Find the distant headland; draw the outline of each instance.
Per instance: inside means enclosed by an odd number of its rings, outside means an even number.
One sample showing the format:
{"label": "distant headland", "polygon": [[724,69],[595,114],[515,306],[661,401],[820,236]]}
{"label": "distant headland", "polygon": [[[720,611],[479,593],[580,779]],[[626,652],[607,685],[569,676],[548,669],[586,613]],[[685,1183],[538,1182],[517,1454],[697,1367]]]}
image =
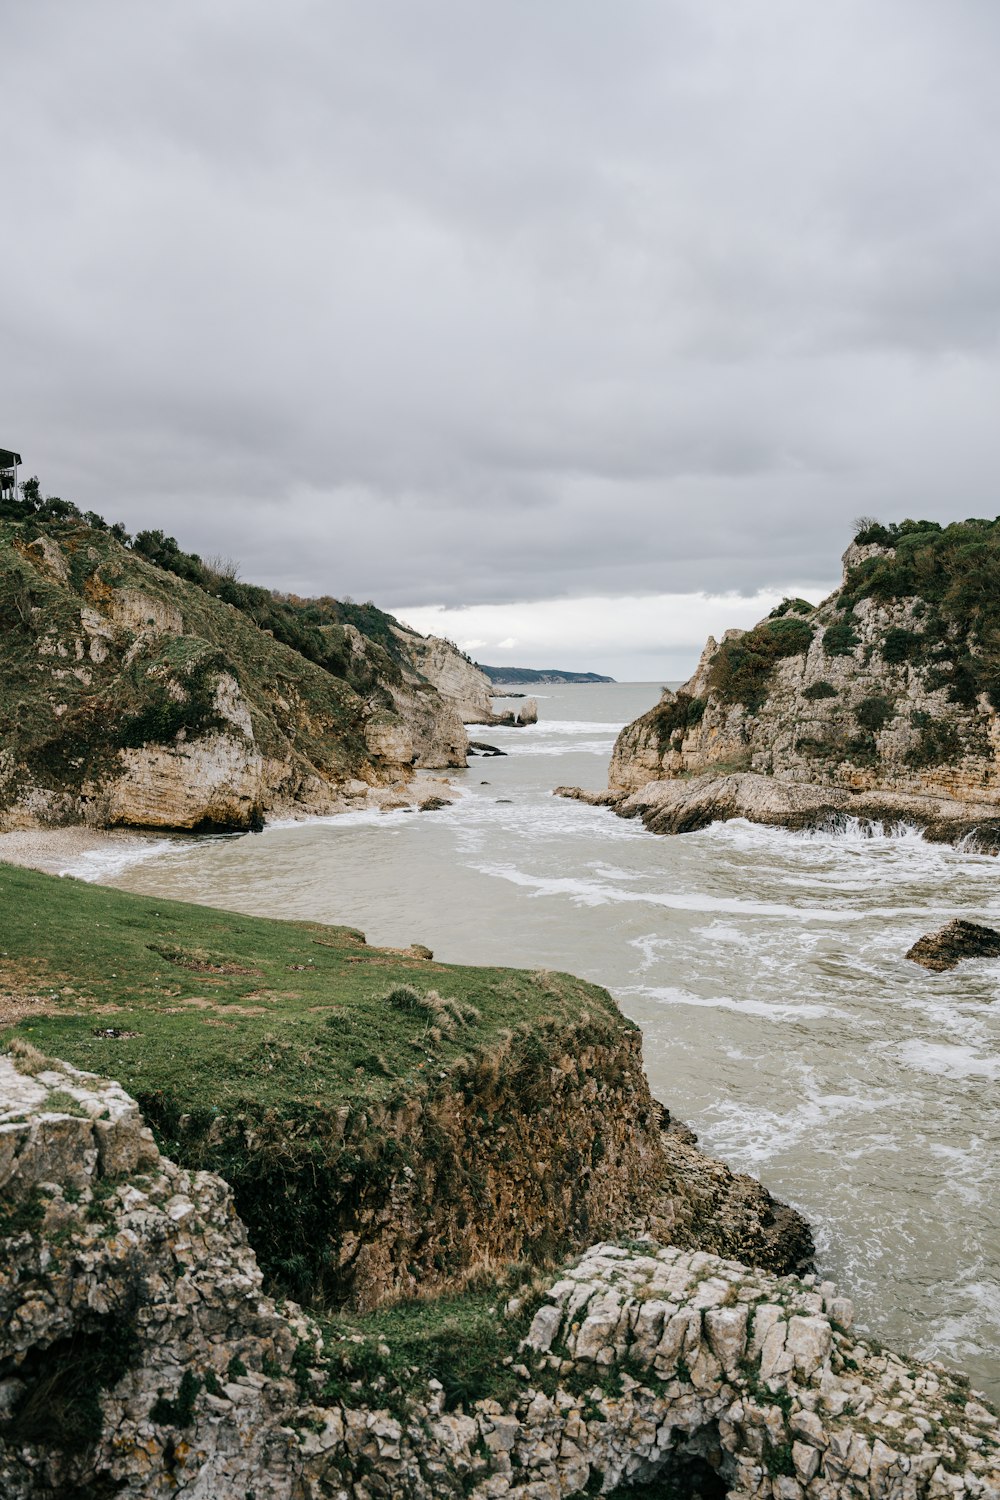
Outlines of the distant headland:
{"label": "distant headland", "polygon": [[609,683],[615,682],[614,678],[591,672],[574,672],[557,669],[533,669],[529,668],[489,666],[475,662],[476,667],[494,683],[514,684]]}

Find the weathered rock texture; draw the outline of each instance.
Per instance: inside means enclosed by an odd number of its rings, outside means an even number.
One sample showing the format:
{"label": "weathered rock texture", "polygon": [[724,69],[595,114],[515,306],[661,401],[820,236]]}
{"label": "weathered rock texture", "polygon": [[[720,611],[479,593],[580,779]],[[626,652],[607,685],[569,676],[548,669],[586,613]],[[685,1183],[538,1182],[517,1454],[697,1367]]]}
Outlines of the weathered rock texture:
{"label": "weathered rock texture", "polygon": [[[224,1182],[208,1173],[185,1173],[159,1155],[131,1100],[116,1085],[23,1055],[0,1060],[4,1113],[0,1120],[0,1493],[12,1500],[118,1495],[128,1500],[182,1493],[194,1500],[299,1500],[458,1496],[551,1500],[656,1480],[742,1500],[835,1500],[848,1496],[906,1500],[997,1500],[1000,1423],[984,1401],[941,1367],[882,1353],[851,1334],[852,1308],[829,1283],[768,1276],[733,1261],[671,1247],[596,1245],[550,1287],[536,1311],[512,1374],[519,1392],[506,1403],[480,1399],[446,1412],[438,1382],[390,1412],[362,1377],[335,1393],[324,1376],[325,1361],[355,1343],[324,1348],[317,1327],[290,1305],[281,1312],[261,1291],[260,1276]],[[514,1303],[498,1319],[519,1315]]]}
{"label": "weathered rock texture", "polygon": [[[464,766],[467,742],[456,697],[440,693],[419,666],[422,659],[444,683],[478,676],[451,645],[400,631],[374,608],[319,601],[311,615],[307,600],[281,603],[290,619],[289,639],[307,642],[312,658],[258,626],[250,608],[237,608],[201,585],[156,566],[105,532],[72,520],[46,525],[6,521],[0,532],[0,830],[62,822],[178,829],[255,827],[264,817],[336,812],[365,796],[370,787],[409,777],[413,767]],[[336,614],[349,608],[374,634]]]}
{"label": "weathered rock texture", "polygon": [[[772,1199],[759,1183],[733,1173],[698,1150],[691,1135],[661,1129],[663,1110],[652,1100],[642,1066],[640,1033],[630,1026],[600,1027],[585,1019],[582,1024],[515,1035],[451,1070],[443,1070],[435,1088],[392,1102],[345,1107],[303,1141],[277,1120],[189,1116],[178,1126],[155,1094],[148,1099],[150,1116],[182,1162],[202,1167],[228,1161],[237,1204],[266,1265],[280,1266],[295,1256],[304,1267],[301,1289],[329,1304],[368,1310],[389,1300],[456,1286],[502,1262],[550,1259],[624,1227],[637,1234],[649,1228],[678,1242],[733,1254],[782,1273],[809,1264],[813,1251],[809,1229],[801,1216]],[[290,1194],[296,1216],[275,1215],[274,1202]]]}
{"label": "weathered rock texture", "polygon": [[808,1223],[795,1210],[773,1198],[758,1180],[732,1171],[725,1163],[711,1158],[698,1148],[696,1135],[664,1110],[661,1136],[664,1170],[646,1217],[636,1226],[639,1233],[650,1232],[658,1241],[707,1251],[781,1275],[811,1272],[815,1248]]}
{"label": "weathered rock texture", "polygon": [[[990,523],[966,523],[951,552],[940,536],[938,550],[911,547],[902,563],[891,546],[853,544],[844,555],[844,585],[818,607],[794,600],[749,632],[728,630],[719,644],[710,637],[694,676],[676,693],[665,689],[660,704],[620,732],[609,767],[609,793],[585,795],[662,832],[685,832],[731,816],[795,827],[846,817],[916,823],[938,838],[953,840],[968,833],[987,849],[1000,847],[1000,715],[997,711],[992,627],[962,591],[963,549],[978,545],[963,533]],[[898,590],[914,587],[923,569],[934,602]],[[985,565],[995,593],[1000,580],[990,552]]]}
{"label": "weathered rock texture", "polygon": [[1000,932],[989,927],[959,919],[955,919],[936,932],[922,937],[907,952],[906,957],[932,971],[942,972],[953,968],[960,962],[971,958],[1000,957]]}
{"label": "weathered rock texture", "polygon": [[406,627],[396,626],[396,634],[420,673],[438,692],[445,701],[454,706],[464,723],[488,723],[492,714],[492,685],[489,678],[450,642],[434,637],[424,637]]}

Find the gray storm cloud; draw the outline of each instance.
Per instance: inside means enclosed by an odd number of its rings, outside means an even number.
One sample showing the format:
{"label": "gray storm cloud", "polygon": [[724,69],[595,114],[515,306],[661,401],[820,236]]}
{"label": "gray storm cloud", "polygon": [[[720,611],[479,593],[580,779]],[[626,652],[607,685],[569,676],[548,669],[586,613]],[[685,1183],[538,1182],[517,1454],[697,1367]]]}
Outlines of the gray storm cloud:
{"label": "gray storm cloud", "polygon": [[277,586],[417,605],[779,586],[786,580],[828,579],[855,514],[994,515],[1000,450],[1000,179],[995,171],[1000,10],[991,0],[845,0],[833,7],[788,0],[634,0],[470,5],[464,0],[146,3],[35,3],[4,8],[4,228],[0,241],[0,441],[17,446],[48,488],[131,526],[162,526],[195,550],[238,554],[245,574]]}

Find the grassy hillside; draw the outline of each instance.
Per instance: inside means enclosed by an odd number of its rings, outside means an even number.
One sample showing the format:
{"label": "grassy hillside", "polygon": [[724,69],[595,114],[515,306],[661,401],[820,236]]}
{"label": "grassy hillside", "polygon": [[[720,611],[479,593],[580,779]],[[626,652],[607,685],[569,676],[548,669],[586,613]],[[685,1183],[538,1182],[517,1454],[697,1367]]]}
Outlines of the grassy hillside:
{"label": "grassy hillside", "polygon": [[[605,991],[568,976],[445,965],[407,953],[370,948],[355,929],[244,916],[190,904],[150,898],[0,864],[0,985],[12,994],[37,997],[15,1029],[35,1045],[87,1070],[117,1078],[132,1094],[158,1095],[179,1113],[282,1109],[334,1112],[345,1103],[385,1102],[495,1040],[501,1031],[540,1021],[572,1021],[586,1008],[597,1026],[627,1026]],[[453,1004],[439,1014],[405,992],[414,986],[423,994],[436,989]]]}
{"label": "grassy hillside", "polygon": [[[122,775],[168,779],[174,800],[206,770],[190,765],[190,746],[213,735],[227,735],[235,771],[221,763],[215,772],[224,804],[227,779],[246,781],[245,812],[217,818],[181,807],[172,825],[170,806],[157,825],[191,827],[200,822],[247,827],[277,795],[283,808],[302,800],[305,810],[326,811],[321,799],[350,777],[379,780],[380,758],[394,748],[391,739],[373,745],[366,731],[371,723],[402,724],[414,746],[398,741],[398,757],[424,753],[423,764],[463,764],[447,707],[410,661],[392,620],[372,606],[280,597],[212,568],[158,532],[140,533],[131,546],[115,529],[78,516],[25,512],[0,517],[0,827],[6,808],[12,820],[102,820],[101,801]],[[174,761],[148,759],[138,769],[134,753],[160,749]]]}

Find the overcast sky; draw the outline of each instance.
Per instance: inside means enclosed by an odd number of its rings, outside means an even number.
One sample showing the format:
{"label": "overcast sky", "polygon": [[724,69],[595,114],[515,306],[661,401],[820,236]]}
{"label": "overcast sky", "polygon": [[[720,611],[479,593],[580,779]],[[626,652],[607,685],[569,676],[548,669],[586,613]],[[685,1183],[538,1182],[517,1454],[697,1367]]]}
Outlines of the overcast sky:
{"label": "overcast sky", "polygon": [[352,0],[5,1],[0,289],[0,443],[18,448],[45,488],[136,528],[159,525],[195,551],[238,556],[245,576],[281,588],[366,598],[471,643],[480,658],[668,677],[691,666],[704,631],[752,621],[772,595],[828,592],[855,515],[961,517],[1000,512],[1000,4],[988,0]]}

